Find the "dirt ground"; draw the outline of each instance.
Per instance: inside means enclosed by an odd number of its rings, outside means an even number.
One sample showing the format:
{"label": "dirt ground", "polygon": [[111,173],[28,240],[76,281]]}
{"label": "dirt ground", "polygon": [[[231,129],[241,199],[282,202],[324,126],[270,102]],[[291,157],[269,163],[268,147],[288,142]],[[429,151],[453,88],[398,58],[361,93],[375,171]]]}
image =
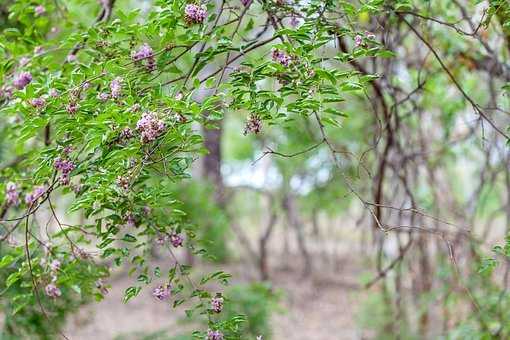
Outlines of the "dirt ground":
{"label": "dirt ground", "polygon": [[[300,266],[273,266],[271,280],[274,287],[284,291],[281,303],[283,312],[274,313],[271,322],[274,340],[282,340],[286,339],[301,340],[315,339],[320,340],[357,339],[367,338],[358,329],[355,319],[358,303],[364,291],[359,287],[359,267],[354,261],[345,258],[340,262],[335,264],[333,271],[316,268],[310,278],[302,279]],[[125,304],[121,302],[123,291],[133,283],[134,279],[122,276],[116,279],[112,289],[105,300],[85,306],[80,312],[72,317],[66,329],[66,334],[73,340],[141,339],[143,334],[164,331],[169,335],[181,334],[192,325],[184,326],[178,321],[183,315],[182,309],[171,309],[168,304],[154,302],[148,289],[143,290],[140,296]],[[232,273],[236,282],[249,282],[252,278],[246,272],[246,265],[240,264],[221,266],[222,270]],[[289,261],[286,263],[295,263],[300,261]]]}
{"label": "dirt ground", "polygon": [[[284,292],[280,302],[281,312],[273,312],[271,323],[272,340],[322,340],[367,339],[371,338],[368,333],[361,331],[357,316],[362,302],[368,293],[360,284],[360,278],[367,273],[367,264],[360,261],[363,248],[360,242],[359,232],[354,224],[331,222],[328,230],[323,230],[328,237],[309,237],[308,242],[308,250],[313,260],[313,271],[307,278],[303,278],[303,260],[299,253],[295,238],[284,237],[283,228],[278,228],[269,245],[270,257],[269,256],[270,280],[273,287]],[[150,289],[143,289],[139,296],[124,304],[122,298],[124,290],[135,282],[136,278],[119,275],[112,283],[112,289],[103,301],[85,306],[75,315],[69,321],[65,331],[71,340],[142,340],[144,335],[160,331],[169,336],[186,333],[190,334],[193,329],[193,325],[181,323],[185,313],[183,308],[172,309],[169,304],[159,303],[151,296]],[[245,253],[233,254],[238,259],[227,264],[198,266],[193,270],[208,272],[222,270],[232,274],[232,283],[247,283],[258,280],[258,273]],[[231,249],[242,249],[234,237]],[[162,270],[166,267],[163,260],[158,260]],[[251,240],[255,240],[254,235],[250,235]]]}

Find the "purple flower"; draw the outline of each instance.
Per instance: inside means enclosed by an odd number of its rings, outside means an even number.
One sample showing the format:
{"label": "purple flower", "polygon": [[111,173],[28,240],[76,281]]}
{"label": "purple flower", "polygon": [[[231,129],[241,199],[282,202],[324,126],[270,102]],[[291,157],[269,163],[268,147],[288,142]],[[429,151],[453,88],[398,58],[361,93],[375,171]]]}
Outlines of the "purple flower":
{"label": "purple flower", "polygon": [[37,97],[39,98],[35,98],[30,101],[31,105],[36,108],[40,108],[44,106],[46,103],[45,99],[42,97]]}
{"label": "purple flower", "polygon": [[154,55],[154,53],[151,47],[146,43],[145,43],[135,52],[132,55],[132,59],[135,61],[139,61],[144,59],[153,57]]}
{"label": "purple flower", "polygon": [[27,205],[31,205],[34,203],[45,193],[46,189],[44,186],[37,186],[39,187],[35,187],[33,191],[30,193],[26,194],[25,198],[25,202]]}
{"label": "purple flower", "polygon": [[158,137],[165,131],[166,127],[163,121],[159,119],[155,114],[150,112],[147,112],[142,115],[141,119],[137,122],[137,129],[141,135],[141,139],[142,143],[148,143],[155,140]]}
{"label": "purple flower", "polygon": [[74,149],[75,148],[71,145],[68,145],[63,148],[63,152],[65,155],[69,155]]}
{"label": "purple flower", "polygon": [[272,53],[272,57],[273,61],[277,62],[286,67],[288,67],[290,64],[292,60],[290,56],[289,56],[285,53],[284,52],[277,49],[274,49]]}
{"label": "purple flower", "polygon": [[163,246],[168,240],[168,235],[162,234],[163,235],[158,235],[158,237],[156,239],[156,244],[160,245],[158,246]]}
{"label": "purple flower", "polygon": [[108,100],[110,96],[108,93],[102,92],[98,94],[97,97],[99,100],[104,102]]}
{"label": "purple flower", "polygon": [[66,107],[67,112],[71,114],[73,114],[77,112],[79,108],[79,105],[75,102],[70,102]]}
{"label": "purple flower", "polygon": [[211,299],[211,309],[216,313],[221,313],[223,306],[224,299],[220,296],[217,296]]}
{"label": "purple flower", "polygon": [[152,295],[156,298],[161,301],[163,301],[169,298],[171,294],[171,286],[168,284],[164,285],[161,285],[157,287],[153,290]]}
{"label": "purple flower", "polygon": [[28,72],[22,72],[15,77],[13,81],[13,85],[16,89],[20,90],[26,87],[32,80],[32,75]]}
{"label": "purple flower", "polygon": [[19,203],[19,197],[20,193],[17,189],[17,185],[13,183],[8,183],[6,187],[6,197],[5,199],[7,203],[7,205],[18,205]]}
{"label": "purple flower", "polygon": [[59,270],[60,270],[61,266],[61,262],[59,260],[55,259],[50,263],[50,267],[51,271],[56,272]]}
{"label": "purple flower", "polygon": [[138,50],[132,54],[132,59],[133,61],[142,63],[145,62],[145,65],[148,70],[152,72],[156,69],[156,65],[154,55],[154,53],[152,49],[149,45],[145,43]]}
{"label": "purple flower", "polygon": [[174,232],[170,235],[170,240],[171,244],[175,247],[179,247],[183,245],[184,238],[179,234]]}
{"label": "purple flower", "polygon": [[365,35],[368,40],[374,40],[376,38],[375,34],[372,33],[368,31],[367,32],[366,30]]}
{"label": "purple flower", "polygon": [[34,53],[35,55],[39,55],[43,53],[44,53],[44,48],[41,46],[36,46],[34,49]]}
{"label": "purple flower", "polygon": [[45,287],[45,291],[48,296],[52,298],[56,298],[61,296],[61,292],[60,290],[55,284],[51,283]]}
{"label": "purple flower", "polygon": [[136,227],[136,220],[133,214],[132,213],[128,213],[126,217],[126,226],[131,228]]}
{"label": "purple flower", "polygon": [[217,330],[214,331],[209,329],[207,332],[207,340],[223,340],[224,338],[223,334],[219,331]]}
{"label": "purple flower", "polygon": [[72,63],[76,61],[77,58],[75,54],[69,54],[68,56],[67,54],[66,60],[68,63]]}
{"label": "purple flower", "polygon": [[122,88],[121,83],[122,83],[122,79],[121,77],[117,77],[111,82],[110,86],[111,94],[112,98],[116,99],[120,97]]}
{"label": "purple flower", "polygon": [[120,139],[124,140],[124,141],[129,139],[133,137],[134,134],[131,128],[127,127],[126,127],[121,131],[120,135]]}
{"label": "purple flower", "polygon": [[290,21],[290,25],[293,27],[297,27],[299,25],[300,21],[298,17],[296,16],[292,16]]}
{"label": "purple flower", "polygon": [[55,98],[59,96],[59,94],[57,90],[53,88],[52,87],[49,91],[49,96],[53,98]]}
{"label": "purple flower", "polygon": [[24,66],[28,64],[30,62],[30,58],[26,57],[22,57],[21,59],[20,57],[19,64],[20,66]]}
{"label": "purple flower", "polygon": [[244,135],[248,135],[246,134],[251,133],[257,134],[261,132],[262,128],[262,122],[260,118],[258,116],[254,115],[250,115],[249,119],[248,120],[245,125],[244,131]]}
{"label": "purple flower", "polygon": [[363,40],[362,36],[358,34],[359,35],[356,35],[354,39],[355,45],[357,47],[358,47],[362,44]]}
{"label": "purple flower", "polygon": [[252,1],[253,0],[241,0],[241,2],[244,6],[248,6]]}
{"label": "purple flower", "polygon": [[59,179],[61,183],[61,184],[65,185],[69,184],[69,182],[70,172],[75,169],[75,165],[72,161],[58,157],[54,162],[54,167],[56,170],[61,172],[61,175]]}
{"label": "purple flower", "polygon": [[187,4],[185,7],[184,13],[185,17],[184,16],[185,21],[189,24],[201,24],[205,19],[207,14],[205,9],[202,7],[195,4]]}
{"label": "purple flower", "polygon": [[42,14],[46,13],[46,11],[45,7],[43,5],[39,5],[34,8],[35,15],[36,14],[37,16],[44,15]]}

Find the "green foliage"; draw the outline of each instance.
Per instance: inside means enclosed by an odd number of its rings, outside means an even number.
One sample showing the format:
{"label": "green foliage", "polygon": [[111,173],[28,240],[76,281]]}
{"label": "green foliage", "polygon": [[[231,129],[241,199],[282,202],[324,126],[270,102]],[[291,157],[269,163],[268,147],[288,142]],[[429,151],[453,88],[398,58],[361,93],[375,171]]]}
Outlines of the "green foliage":
{"label": "green foliage", "polygon": [[260,283],[251,283],[253,284],[236,285],[229,288],[225,294],[227,301],[224,310],[224,317],[228,319],[238,315],[244,315],[247,321],[241,325],[241,339],[253,339],[257,336],[262,335],[264,339],[270,339],[271,334],[270,319],[272,312],[278,309],[277,303],[280,298],[279,293],[275,292],[271,287],[266,284]]}

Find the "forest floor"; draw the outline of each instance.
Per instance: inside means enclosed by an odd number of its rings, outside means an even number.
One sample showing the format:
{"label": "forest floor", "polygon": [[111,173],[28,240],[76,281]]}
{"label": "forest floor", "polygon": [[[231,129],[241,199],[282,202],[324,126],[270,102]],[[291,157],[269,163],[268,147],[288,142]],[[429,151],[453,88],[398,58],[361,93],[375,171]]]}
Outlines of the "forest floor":
{"label": "forest floor", "polygon": [[[274,313],[271,322],[274,340],[286,339],[301,340],[320,340],[359,339],[366,338],[366,334],[362,335],[358,329],[355,319],[361,295],[366,294],[359,284],[359,267],[353,259],[342,258],[341,263],[336,263],[335,270],[316,269],[309,278],[301,278],[301,268],[289,266],[281,267],[273,266],[271,280],[274,287],[284,292],[280,304],[282,309]],[[143,339],[144,335],[160,332],[170,335],[177,335],[192,329],[192,325],[180,322],[183,313],[182,309],[171,309],[168,304],[156,302],[150,295],[150,289],[144,289],[140,295],[126,304],[122,303],[122,295],[124,290],[135,282],[135,278],[122,275],[115,279],[112,290],[103,301],[85,306],[70,319],[65,333],[73,340]],[[246,283],[253,279],[246,274],[246,265],[240,263],[219,266],[224,270],[234,275],[236,283]],[[287,261],[295,264],[301,261]]]}

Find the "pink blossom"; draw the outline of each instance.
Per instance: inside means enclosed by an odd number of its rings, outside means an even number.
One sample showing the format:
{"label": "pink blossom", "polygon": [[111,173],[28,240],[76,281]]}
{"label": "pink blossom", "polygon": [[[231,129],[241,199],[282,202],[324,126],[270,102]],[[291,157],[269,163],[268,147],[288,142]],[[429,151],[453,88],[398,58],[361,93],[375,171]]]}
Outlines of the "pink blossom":
{"label": "pink blossom", "polygon": [[61,296],[61,291],[54,283],[50,283],[45,287],[45,291],[48,296],[52,298],[56,298]]}
{"label": "pink blossom", "polygon": [[171,286],[168,284],[164,285],[161,285],[155,288],[153,291],[152,295],[156,298],[161,301],[163,301],[169,298],[171,294]]}
{"label": "pink blossom", "polygon": [[26,194],[25,199],[25,203],[28,205],[30,205],[37,201],[41,196],[45,193],[46,189],[44,186],[37,186],[39,187],[35,187],[34,190],[30,193]]}
{"label": "pink blossom", "polygon": [[110,96],[108,93],[102,92],[100,93],[98,93],[97,97],[99,100],[104,102],[108,100]]}
{"label": "pink blossom", "polygon": [[36,14],[37,16],[44,15],[42,14],[46,13],[46,11],[45,7],[43,5],[39,5],[34,8],[35,15]]}
{"label": "pink blossom", "polygon": [[254,115],[250,115],[249,119],[248,120],[245,125],[244,131],[244,135],[248,135],[246,134],[251,133],[257,134],[261,132],[262,128],[262,122],[260,118],[258,116]]}
{"label": "pink blossom", "polygon": [[61,184],[65,185],[69,184],[69,180],[70,174],[74,169],[75,165],[72,161],[58,157],[54,162],[54,167],[57,171],[61,172],[61,174],[59,179]]}
{"label": "pink blossom", "polygon": [[214,331],[209,329],[207,333],[207,339],[205,340],[223,340],[224,338],[223,334],[220,331],[216,330]]}
{"label": "pink blossom", "polygon": [[154,53],[152,49],[149,45],[145,43],[136,51],[132,54],[132,60],[136,62],[143,63],[145,62],[145,66],[147,70],[153,72],[156,68],[156,64],[154,56]]}
{"label": "pink blossom", "polygon": [[175,232],[173,232],[170,236],[170,240],[171,244],[175,247],[181,247],[183,244],[184,238],[179,234]]}
{"label": "pink blossom", "polygon": [[36,46],[34,49],[34,53],[35,55],[39,55],[43,53],[44,53],[44,48],[41,46]]}
{"label": "pink blossom", "polygon": [[55,259],[50,263],[50,267],[51,271],[56,272],[59,270],[60,270],[61,266],[61,262],[59,260]]}
{"label": "pink blossom", "polygon": [[362,43],[363,39],[361,35],[356,35],[354,39],[355,45],[357,47],[359,47]]}
{"label": "pink blossom", "polygon": [[141,139],[142,143],[148,143],[155,140],[155,139],[165,132],[166,127],[163,121],[159,119],[153,112],[147,112],[142,115],[141,119],[137,123],[137,129],[141,135]]}
{"label": "pink blossom", "polygon": [[221,313],[221,312],[223,308],[224,299],[220,296],[217,296],[211,299],[211,309],[216,313]]}
{"label": "pink blossom", "polygon": [[8,183],[6,187],[6,201],[7,205],[18,205],[19,203],[19,197],[20,193],[19,192],[16,184],[12,183]]}
{"label": "pink blossom", "polygon": [[52,88],[48,91],[50,92],[48,93],[50,97],[55,98],[57,98],[59,95],[58,91],[56,89]]}
{"label": "pink blossom", "polygon": [[42,97],[37,97],[39,98],[35,98],[30,101],[31,105],[36,108],[40,108],[44,106],[46,103],[45,99]]}
{"label": "pink blossom", "polygon": [[374,40],[376,38],[375,34],[372,33],[368,31],[366,31],[365,34],[366,38],[370,40]]}
{"label": "pink blossom", "polygon": [[68,56],[67,54],[66,60],[68,63],[72,63],[76,61],[77,58],[75,54],[69,54]]}
{"label": "pink blossom", "polygon": [[22,72],[15,77],[13,81],[13,85],[16,89],[20,90],[26,87],[32,80],[32,75],[28,72]]}
{"label": "pink blossom", "polygon": [[205,19],[207,14],[205,9],[202,7],[195,4],[187,4],[184,11],[185,17],[184,16],[185,21],[189,24],[201,24]]}
{"label": "pink blossom", "polygon": [[131,228],[136,227],[136,221],[135,217],[132,213],[128,213],[126,219],[126,226]]}
{"label": "pink blossom", "polygon": [[292,60],[292,58],[284,52],[277,49],[274,49],[272,53],[272,57],[273,61],[277,62],[286,67],[288,67],[290,64]]}
{"label": "pink blossom", "polygon": [[73,114],[77,112],[79,108],[79,105],[75,102],[70,102],[66,107],[67,112],[71,114]]}
{"label": "pink blossom", "polygon": [[30,58],[26,57],[22,57],[21,59],[20,57],[19,64],[20,66],[24,66],[28,64],[30,62]]}
{"label": "pink blossom", "polygon": [[111,94],[112,98],[116,99],[120,97],[122,88],[121,84],[123,80],[122,79],[121,77],[117,77],[111,82],[110,86]]}

